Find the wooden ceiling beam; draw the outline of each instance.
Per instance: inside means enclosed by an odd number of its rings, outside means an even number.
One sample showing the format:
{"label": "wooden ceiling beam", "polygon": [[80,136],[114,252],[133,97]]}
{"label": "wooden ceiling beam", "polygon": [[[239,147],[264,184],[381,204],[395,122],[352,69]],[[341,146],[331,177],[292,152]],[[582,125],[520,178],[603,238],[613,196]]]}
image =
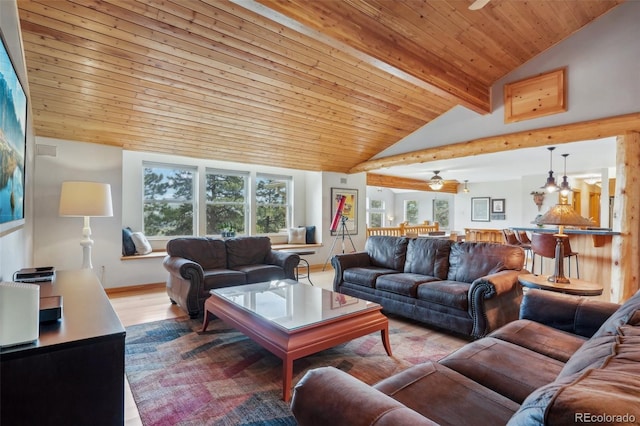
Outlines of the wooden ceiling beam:
{"label": "wooden ceiling beam", "polygon": [[546,146],[552,144],[559,144],[617,136],[630,131],[640,131],[640,112],[620,116],[591,120],[582,122],[489,137],[436,147],[370,160],[359,164],[351,169],[350,173],[368,172],[394,166],[452,159],[519,149]]}
{"label": "wooden ceiling beam", "polygon": [[367,186],[383,187],[397,189],[417,190],[422,191],[448,193],[456,194],[458,191],[459,182],[455,180],[448,180],[444,181],[444,186],[439,190],[434,190],[429,187],[427,181],[410,178],[370,173],[367,173],[366,178]]}

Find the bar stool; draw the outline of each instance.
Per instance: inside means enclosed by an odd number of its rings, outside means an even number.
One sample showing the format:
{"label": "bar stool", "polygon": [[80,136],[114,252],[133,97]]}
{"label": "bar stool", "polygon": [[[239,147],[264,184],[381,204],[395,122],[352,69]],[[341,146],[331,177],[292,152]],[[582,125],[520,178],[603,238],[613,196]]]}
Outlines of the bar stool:
{"label": "bar stool", "polygon": [[[552,233],[533,233],[531,240],[531,249],[533,258],[532,263],[532,272],[535,273],[535,262],[536,254],[540,256],[540,276],[543,273],[542,258],[548,258],[555,259],[555,255],[556,239]],[[578,253],[572,251],[569,238],[563,238],[564,252],[564,258],[568,258],[569,264],[569,276],[571,276],[571,257],[575,257],[576,261],[576,270],[577,278],[580,278],[579,271],[579,266]]]}
{"label": "bar stool", "polygon": [[526,245],[522,244],[518,238],[516,233],[510,229],[506,228],[502,230],[502,232],[505,240],[505,244],[510,245],[521,247],[525,252],[525,256],[524,267],[528,264],[529,253],[531,249],[530,245]]}

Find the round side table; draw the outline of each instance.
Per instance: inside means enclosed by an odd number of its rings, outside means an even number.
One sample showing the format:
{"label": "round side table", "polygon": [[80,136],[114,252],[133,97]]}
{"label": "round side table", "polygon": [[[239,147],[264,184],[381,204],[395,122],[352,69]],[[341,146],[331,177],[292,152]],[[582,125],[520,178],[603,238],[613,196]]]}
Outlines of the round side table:
{"label": "round side table", "polygon": [[581,296],[594,296],[601,295],[603,291],[603,287],[602,285],[575,278],[570,278],[570,283],[564,284],[547,281],[548,275],[525,274],[517,276],[521,285],[525,287],[552,291]]}

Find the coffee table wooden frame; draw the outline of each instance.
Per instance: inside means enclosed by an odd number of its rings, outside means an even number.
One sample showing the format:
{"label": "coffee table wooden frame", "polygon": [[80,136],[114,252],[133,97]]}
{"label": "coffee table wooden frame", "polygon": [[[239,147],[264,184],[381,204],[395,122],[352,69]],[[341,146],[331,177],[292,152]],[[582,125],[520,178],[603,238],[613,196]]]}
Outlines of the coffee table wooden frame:
{"label": "coffee table wooden frame", "polygon": [[291,396],[293,369],[293,361],[379,330],[387,355],[392,356],[392,352],[389,339],[388,320],[381,312],[381,305],[374,304],[368,309],[323,321],[293,330],[288,330],[216,294],[212,294],[205,302],[205,310],[202,332],[207,330],[211,313],[227,324],[238,330],[267,350],[283,360],[283,400],[288,402]]}

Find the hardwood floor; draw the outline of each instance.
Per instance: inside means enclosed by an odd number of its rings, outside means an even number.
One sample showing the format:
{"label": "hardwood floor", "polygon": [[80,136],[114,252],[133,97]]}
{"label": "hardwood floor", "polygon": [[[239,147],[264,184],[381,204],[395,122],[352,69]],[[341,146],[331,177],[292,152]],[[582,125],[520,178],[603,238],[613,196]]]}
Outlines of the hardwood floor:
{"label": "hardwood floor", "polygon": [[[163,283],[149,285],[120,289],[108,290],[107,293],[113,307],[125,327],[138,324],[178,317],[187,315],[182,309],[170,303]],[[126,377],[125,378],[125,426],[140,426],[142,423]],[[332,289],[333,270],[322,271],[312,265],[311,278],[314,285],[328,289]],[[299,280],[306,283],[305,279]]]}

